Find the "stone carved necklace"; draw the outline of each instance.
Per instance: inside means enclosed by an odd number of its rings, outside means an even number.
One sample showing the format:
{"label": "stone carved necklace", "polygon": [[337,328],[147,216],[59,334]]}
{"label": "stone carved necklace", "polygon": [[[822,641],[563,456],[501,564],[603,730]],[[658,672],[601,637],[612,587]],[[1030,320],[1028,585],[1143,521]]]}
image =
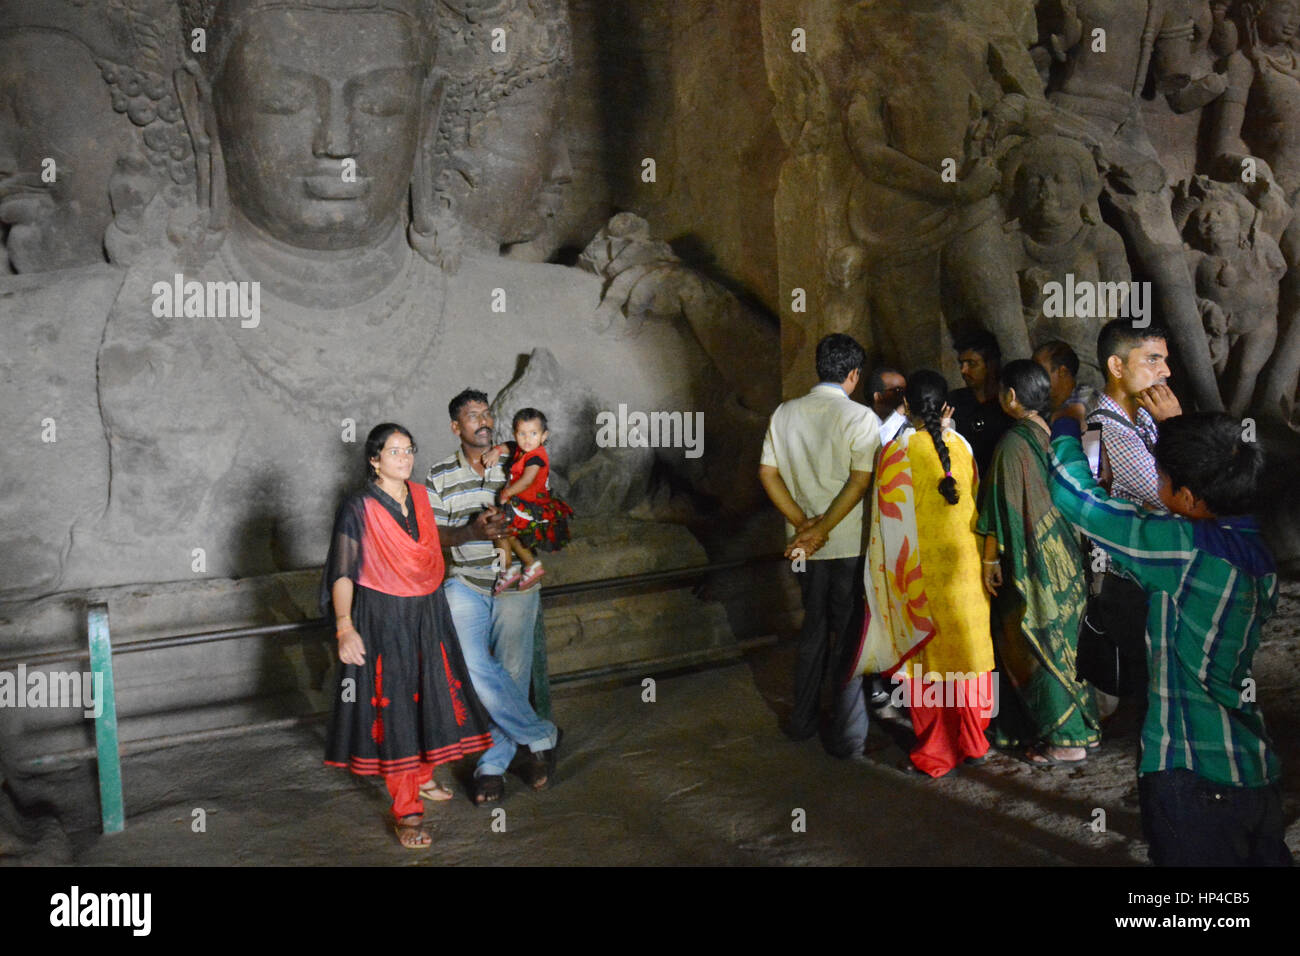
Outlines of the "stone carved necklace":
{"label": "stone carved necklace", "polygon": [[[292,286],[288,281],[276,283],[276,292],[261,284],[261,315],[258,327],[243,329],[238,322],[219,322],[248,369],[254,386],[280,401],[288,400],[295,411],[318,415],[325,410],[371,419],[392,408],[399,395],[409,394],[413,383],[433,364],[444,327],[447,280],[445,274],[403,245],[404,260],[394,280],[378,293],[354,304],[335,307],[308,306],[283,295]],[[203,271],[219,281],[254,281],[228,240]]]}
{"label": "stone carved necklace", "polygon": [[1083,245],[1092,233],[1092,226],[1084,222],[1077,232],[1069,238],[1058,243],[1043,243],[1034,239],[1026,232],[1021,234],[1022,242],[1025,253],[1036,262],[1047,265],[1054,265],[1066,261],[1074,261]]}

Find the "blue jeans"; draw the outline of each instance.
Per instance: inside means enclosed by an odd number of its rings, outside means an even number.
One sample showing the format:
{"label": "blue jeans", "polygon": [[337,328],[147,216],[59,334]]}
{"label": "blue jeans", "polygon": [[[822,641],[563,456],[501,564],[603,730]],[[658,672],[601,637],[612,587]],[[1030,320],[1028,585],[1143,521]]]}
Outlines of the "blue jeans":
{"label": "blue jeans", "polygon": [[489,650],[514,680],[526,699],[529,694],[534,657],[534,636],[536,618],[540,610],[540,588],[534,587],[526,591],[508,590],[492,599],[492,611]]}
{"label": "blue jeans", "polygon": [[[532,657],[532,638],[538,598],[529,598],[528,592],[502,601],[481,593],[453,578],[449,578],[444,588],[462,650],[474,688],[491,717],[493,746],[481,756],[474,775],[504,775],[514,755],[517,745],[524,745],[536,753],[554,747],[558,734],[554,723],[538,718],[528,701],[528,683]],[[503,664],[502,657],[509,662],[514,674]]]}

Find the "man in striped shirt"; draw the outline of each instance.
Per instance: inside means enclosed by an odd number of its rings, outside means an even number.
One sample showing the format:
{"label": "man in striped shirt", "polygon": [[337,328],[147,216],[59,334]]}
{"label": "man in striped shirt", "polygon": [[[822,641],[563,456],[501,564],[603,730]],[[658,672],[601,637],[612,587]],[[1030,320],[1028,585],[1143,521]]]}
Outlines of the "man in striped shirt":
{"label": "man in striped shirt", "polygon": [[500,463],[487,467],[482,461],[483,453],[493,447],[493,421],[485,393],[466,388],[448,404],[452,431],[461,442],[457,452],[432,466],[425,481],[444,550],[451,550],[445,592],[474,688],[492,719],[493,746],[481,756],[475,771],[477,804],[499,801],[504,796],[504,776],[519,746],[529,748],[525,779],[535,789],[544,789],[552,778],[559,731],[551,721],[540,719],[528,701],[535,621],[539,608],[538,589],[493,597],[497,570],[493,540],[508,534],[509,517],[496,508],[496,496],[507,480]]}
{"label": "man in striped shirt", "polygon": [[1079,442],[1079,417],[1062,417],[1053,428],[1052,500],[1068,519],[1107,551],[1116,565],[1132,575],[1150,594],[1145,635],[1150,677],[1139,767],[1139,794],[1143,829],[1156,865],[1289,865],[1292,859],[1283,839],[1279,765],[1256,701],[1251,668],[1263,624],[1277,605],[1277,575],[1255,518],[1248,516],[1263,467],[1263,453],[1255,443],[1243,440],[1240,422],[1220,413],[1199,413],[1167,419],[1156,447],[1157,492],[1168,513],[1156,513],[1104,493],[1093,477]]}

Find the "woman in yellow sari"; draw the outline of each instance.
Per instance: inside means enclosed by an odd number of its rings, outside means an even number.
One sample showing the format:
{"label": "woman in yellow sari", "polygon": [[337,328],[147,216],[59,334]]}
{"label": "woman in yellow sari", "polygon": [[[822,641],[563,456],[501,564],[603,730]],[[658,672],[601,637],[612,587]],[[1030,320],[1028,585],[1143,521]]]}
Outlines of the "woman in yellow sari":
{"label": "woman in yellow sari", "polygon": [[963,762],[982,762],[989,746],[984,732],[996,710],[988,597],[982,586],[980,542],[975,533],[977,476],[972,450],[963,437],[941,425],[948,387],[940,374],[925,369],[909,376],[905,409],[910,421],[881,452],[877,463],[865,581],[867,612],[855,673],[879,672],[895,683],[894,700],[908,704],[917,741],[910,754],[910,766],[932,777],[941,777]]}

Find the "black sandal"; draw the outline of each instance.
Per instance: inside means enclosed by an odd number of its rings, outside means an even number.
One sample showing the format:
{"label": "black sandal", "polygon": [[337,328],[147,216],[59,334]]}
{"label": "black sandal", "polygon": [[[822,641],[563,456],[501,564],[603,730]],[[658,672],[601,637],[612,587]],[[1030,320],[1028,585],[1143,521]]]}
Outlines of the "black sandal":
{"label": "black sandal", "polygon": [[498,802],[503,798],[505,790],[503,777],[499,775],[483,775],[475,779],[475,803],[480,806],[490,803]]}

